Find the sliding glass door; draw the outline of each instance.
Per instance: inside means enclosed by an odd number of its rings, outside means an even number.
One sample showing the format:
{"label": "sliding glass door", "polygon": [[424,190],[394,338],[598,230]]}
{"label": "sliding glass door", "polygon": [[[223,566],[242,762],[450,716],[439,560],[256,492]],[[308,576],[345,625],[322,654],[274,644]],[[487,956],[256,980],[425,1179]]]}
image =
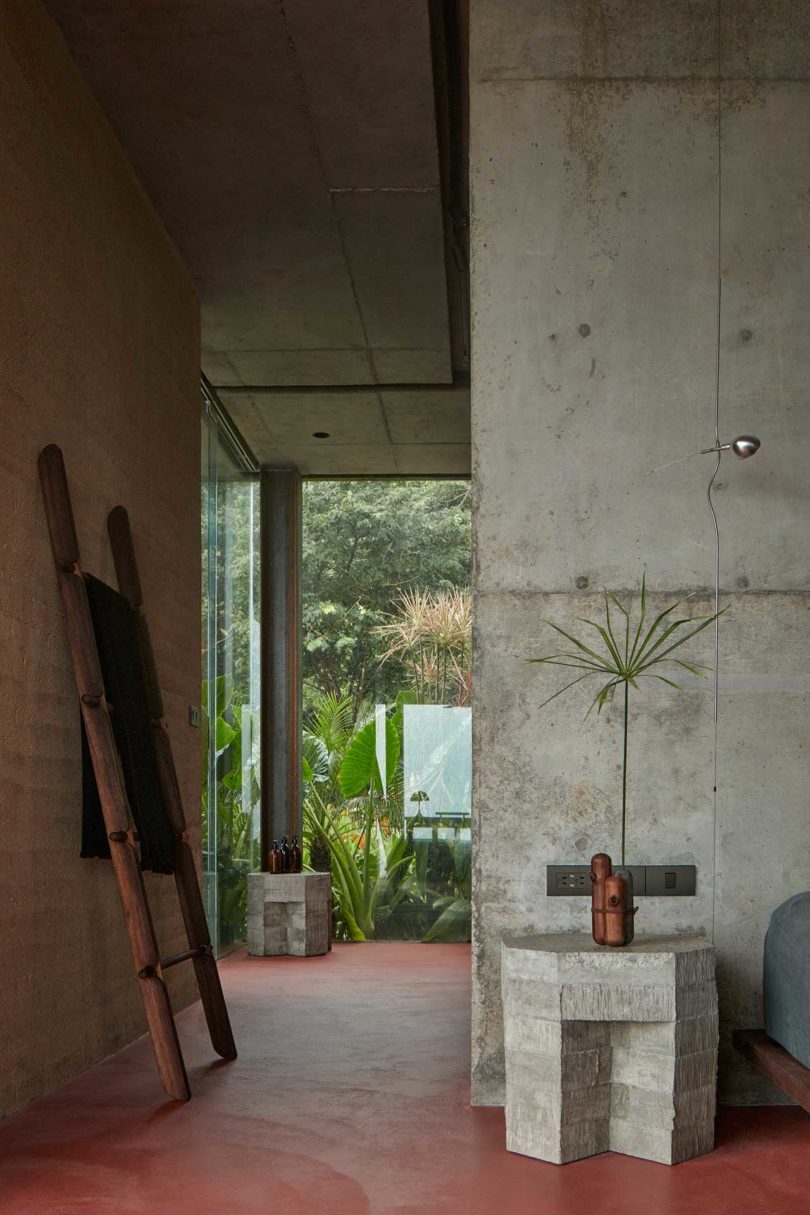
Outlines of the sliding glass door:
{"label": "sliding glass door", "polygon": [[210,931],[220,953],[245,940],[246,874],[260,867],[259,709],[260,703],[259,654],[259,483],[257,477],[244,469],[209,407],[204,407],[202,437],[202,724],[203,802],[202,807],[204,886]]}

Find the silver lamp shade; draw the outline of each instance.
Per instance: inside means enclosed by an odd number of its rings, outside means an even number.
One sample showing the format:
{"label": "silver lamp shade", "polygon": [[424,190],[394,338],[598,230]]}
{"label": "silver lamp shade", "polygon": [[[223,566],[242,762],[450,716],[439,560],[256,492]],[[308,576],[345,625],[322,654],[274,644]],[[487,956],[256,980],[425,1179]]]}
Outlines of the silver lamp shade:
{"label": "silver lamp shade", "polygon": [[734,439],[730,445],[732,451],[741,459],[746,459],[756,454],[761,445],[760,441],[757,437],[750,435],[741,435]]}

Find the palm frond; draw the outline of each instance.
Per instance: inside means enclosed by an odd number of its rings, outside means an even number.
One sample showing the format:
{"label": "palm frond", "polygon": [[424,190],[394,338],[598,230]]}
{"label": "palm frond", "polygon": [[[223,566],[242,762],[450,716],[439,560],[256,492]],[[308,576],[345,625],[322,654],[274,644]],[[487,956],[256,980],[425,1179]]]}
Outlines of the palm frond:
{"label": "palm frond", "polygon": [[722,609],[720,612],[712,614],[704,618],[699,617],[693,618],[703,621],[698,626],[677,640],[665,650],[660,653],[653,663],[647,662],[639,669],[644,670],[649,666],[662,662],[668,654],[672,653],[701,632],[706,628],[717,620],[727,609]]}
{"label": "palm frond", "polygon": [[[625,863],[625,838],[627,783],[628,701],[630,687],[639,691],[639,679],[652,678],[677,691],[685,690],[676,681],[660,673],[659,667],[672,663],[696,676],[702,676],[701,664],[674,655],[687,643],[719,618],[722,612],[669,620],[671,614],[686,600],[682,597],[658,613],[647,628],[647,597],[646,570],[642,577],[638,619],[634,623],[632,607],[624,605],[615,593],[604,587],[604,623],[584,617],[579,618],[581,624],[596,632],[604,646],[604,652],[600,652],[585,641],[553,621],[544,621],[575,648],[528,659],[532,663],[583,671],[544,700],[540,707],[544,707],[570,689],[594,675],[609,676],[593,697],[585,714],[586,720],[595,707],[598,714],[613,698],[617,687],[624,687],[622,779],[622,863]],[[611,605],[619,611],[624,619],[623,648],[614,628]]]}
{"label": "palm frond", "polygon": [[612,698],[615,688],[622,681],[617,678],[610,681],[599,690],[590,705],[585,715],[586,721],[595,706],[597,707],[597,714],[599,714],[607,701]]}
{"label": "palm frond", "polygon": [[634,647],[631,657],[634,662],[636,662],[654,636],[656,631],[664,619],[673,611],[683,603],[686,599],[680,599],[672,604],[658,615],[654,620],[643,640],[638,648]]}
{"label": "palm frond", "polygon": [[581,682],[585,679],[590,677],[595,672],[588,672],[565,685],[546,700],[542,702],[539,707],[543,707],[572,687]]}
{"label": "palm frond", "polygon": [[552,628],[563,636],[579,649],[589,655],[606,670],[610,670],[610,666],[603,657],[573,635],[569,633],[560,626],[551,621],[547,620],[545,622]]}
{"label": "palm frond", "polygon": [[598,632],[602,638],[611,656],[617,672],[618,673],[622,670],[623,666],[622,660],[615,642],[604,627],[595,622],[585,618],[579,618],[581,622],[587,624]]}

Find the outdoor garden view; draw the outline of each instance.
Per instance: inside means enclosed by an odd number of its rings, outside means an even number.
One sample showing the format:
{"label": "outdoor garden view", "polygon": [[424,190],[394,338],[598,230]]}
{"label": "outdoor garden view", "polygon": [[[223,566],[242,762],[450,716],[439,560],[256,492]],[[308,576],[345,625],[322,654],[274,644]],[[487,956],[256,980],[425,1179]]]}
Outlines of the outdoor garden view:
{"label": "outdoor garden view", "polygon": [[337,938],[359,940],[375,938],[468,940],[470,927],[470,704],[471,697],[470,508],[468,483],[446,481],[318,481],[304,486],[304,795],[305,858],[313,869],[332,870]]}
{"label": "outdoor garden view", "polygon": [[[470,927],[470,744],[471,720],[470,506],[468,482],[425,480],[306,481],[303,492],[304,867],[332,873],[335,938],[359,941],[370,939],[469,940]],[[246,874],[259,867],[258,485],[236,475],[209,478],[203,501],[204,531],[204,854],[209,915],[221,950],[245,938]]]}

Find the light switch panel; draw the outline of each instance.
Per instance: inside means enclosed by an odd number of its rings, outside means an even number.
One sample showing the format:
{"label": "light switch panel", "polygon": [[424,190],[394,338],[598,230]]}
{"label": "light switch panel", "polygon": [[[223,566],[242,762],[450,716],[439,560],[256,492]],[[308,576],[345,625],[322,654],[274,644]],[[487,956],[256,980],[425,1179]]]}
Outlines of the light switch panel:
{"label": "light switch panel", "polygon": [[666,897],[693,896],[696,892],[696,867],[692,865],[657,865],[655,866],[646,866],[646,895],[654,897]]}
{"label": "light switch panel", "polygon": [[[634,897],[670,897],[693,896],[696,891],[696,867],[692,865],[626,865],[633,877],[634,887]],[[591,896],[590,865],[555,865],[546,866],[547,880],[546,894],[551,897],[570,896]]]}

